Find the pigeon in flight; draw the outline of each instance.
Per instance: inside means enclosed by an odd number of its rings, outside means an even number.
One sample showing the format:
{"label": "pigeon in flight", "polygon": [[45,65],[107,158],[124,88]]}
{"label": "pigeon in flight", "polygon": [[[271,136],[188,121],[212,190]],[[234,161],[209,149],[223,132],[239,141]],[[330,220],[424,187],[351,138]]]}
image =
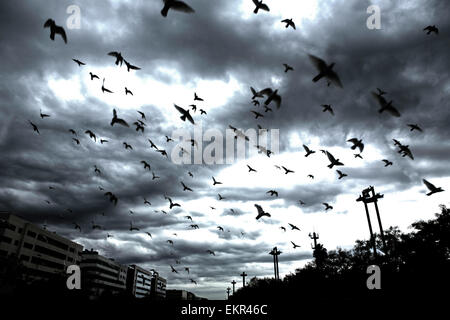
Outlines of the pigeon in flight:
{"label": "pigeon in flight", "polygon": [[256,111],[252,110],[250,111],[255,115],[255,119],[258,119],[260,117],[264,117],[264,115]]}
{"label": "pigeon in flight", "polygon": [[191,191],[192,193],[193,190],[187,186],[181,181],[181,185],[183,186],[183,191]]}
{"label": "pigeon in flight", "polygon": [[263,94],[259,91],[258,91],[252,87],[250,87],[252,94],[253,94],[252,99],[253,100],[255,100],[255,98],[263,98]]}
{"label": "pigeon in flight", "polygon": [[363,158],[359,152],[358,154],[354,154],[354,158],[358,158],[363,159]]}
{"label": "pigeon in flight", "polygon": [[420,132],[424,132],[423,131],[417,124],[408,124],[409,128],[410,126],[410,131],[412,131],[416,130]]}
{"label": "pigeon in flight", "polygon": [[314,175],[310,174],[308,174],[307,177],[313,179],[314,179]]}
{"label": "pigeon in flight", "polygon": [[[189,267],[185,267],[184,270],[187,271],[188,275],[190,272],[190,271]],[[191,280],[192,280],[192,279],[191,278]]]}
{"label": "pigeon in flight", "polygon": [[130,226],[129,231],[135,231],[133,230],[139,231],[140,229],[136,227],[133,227],[132,222],[130,222]]}
{"label": "pigeon in flight", "polygon": [[275,190],[270,190],[265,193],[270,194],[270,196],[274,196],[278,197],[278,192]]}
{"label": "pigeon in flight", "polygon": [[256,218],[256,220],[258,220],[262,217],[264,216],[271,217],[271,215],[263,210],[261,206],[257,204],[255,204],[256,209],[257,207],[258,214]]}
{"label": "pigeon in flight", "polygon": [[96,79],[94,78],[99,79],[99,76],[96,75],[91,72],[89,72],[91,80],[92,80]]}
{"label": "pigeon in flight", "polygon": [[268,12],[270,11],[269,7],[265,4],[264,5],[263,0],[257,1],[259,0],[253,0],[253,4],[254,3],[256,7],[253,12],[255,13],[253,14],[257,14],[260,9]]}
{"label": "pigeon in flight", "polygon": [[267,114],[268,111],[273,112],[273,111],[270,107],[266,106],[265,107],[265,111]]}
{"label": "pigeon in flight", "polygon": [[341,179],[347,176],[348,176],[348,175],[339,170],[336,170],[337,174],[338,172],[339,178],[338,177],[339,181]]}
{"label": "pigeon in flight", "polygon": [[127,94],[133,95],[132,91],[130,90],[126,87],[125,88],[125,95],[129,95]]}
{"label": "pigeon in flight", "polygon": [[270,102],[274,101],[277,107],[277,109],[279,109],[281,105],[281,101],[282,99],[280,95],[278,93],[278,89],[274,90],[271,88],[265,88],[267,89],[263,89],[260,93],[266,96],[267,96],[267,98],[264,103],[267,107],[270,103]]}
{"label": "pigeon in flight", "polygon": [[167,198],[169,201],[170,205],[170,209],[172,209],[172,208],[177,206],[180,207],[181,207],[181,205],[177,203],[174,203],[171,198],[167,197]]}
{"label": "pigeon in flight", "polygon": [[151,169],[151,167],[149,163],[148,164],[145,160],[141,160],[143,161],[139,161],[144,165],[144,170],[147,169],[150,171]]}
{"label": "pigeon in flight", "polygon": [[290,223],[288,223],[291,228],[291,230],[296,230],[301,231],[297,226]]}
{"label": "pigeon in flight", "polygon": [[437,36],[439,32],[439,31],[437,27],[434,25],[430,25],[426,27],[423,30],[423,31],[427,31],[427,35],[431,34],[433,31]]}
{"label": "pigeon in flight", "polygon": [[227,199],[225,197],[221,196],[221,194],[218,194],[218,200],[220,200]]}
{"label": "pigeon in flight", "polygon": [[334,112],[331,106],[332,105],[327,104],[323,104],[321,105],[323,108],[324,109],[321,111],[326,112],[328,111],[331,115],[334,115]]}
{"label": "pigeon in flight", "polygon": [[327,151],[326,150],[326,154],[328,158],[331,163],[328,166],[330,169],[334,167],[332,166],[341,166],[345,165],[338,160],[340,159],[336,159],[332,154]]}
{"label": "pigeon in flight", "polygon": [[32,127],[34,131],[38,133],[39,135],[40,133],[37,126],[29,120],[28,121]]}
{"label": "pigeon in flight", "polygon": [[139,120],[135,122],[132,124],[136,126],[136,132],[140,131],[139,130],[143,133],[145,129],[145,124],[141,123]]}
{"label": "pigeon in flight", "polygon": [[287,64],[283,64],[284,68],[285,66],[285,71],[283,72],[287,73],[289,71],[294,71],[294,68]]}
{"label": "pigeon in flight", "polygon": [[91,137],[90,138],[94,139],[95,143],[96,141],[96,136],[91,130],[87,130],[86,129],[85,134],[87,134]]}
{"label": "pigeon in flight", "polygon": [[79,139],[73,138],[71,139],[74,140],[77,145],[80,145],[80,143]]}
{"label": "pigeon in flight", "polygon": [[201,98],[200,98],[194,91],[194,101],[205,101]]}
{"label": "pigeon in flight", "polygon": [[154,150],[158,150],[157,146],[151,141],[153,140],[148,139],[148,140],[151,145],[150,147],[156,149]]}
{"label": "pigeon in flight", "polygon": [[385,163],[384,167],[392,166],[393,164],[394,163],[386,159],[381,160]]}
{"label": "pigeon in flight", "polygon": [[121,52],[120,52],[113,51],[108,53],[109,56],[112,56],[116,58],[115,64],[118,65],[122,66],[122,64],[124,60],[121,54]]}
{"label": "pigeon in flight", "polygon": [[247,166],[249,170],[248,172],[256,172],[258,171],[254,169],[248,165]]}
{"label": "pigeon in flight", "polygon": [[60,26],[56,25],[55,21],[53,19],[49,19],[45,22],[44,27],[45,28],[50,28],[50,39],[53,40],[55,39],[55,34],[59,34],[67,45],[67,37],[64,28]]}
{"label": "pigeon in flight", "polygon": [[111,202],[115,205],[117,205],[118,199],[113,193],[108,191],[108,193],[107,191],[104,195],[109,197],[110,202]]}
{"label": "pigeon in flight", "polygon": [[165,241],[173,246],[173,242],[174,241],[170,240]]}
{"label": "pigeon in flight", "polygon": [[327,203],[322,203],[325,207],[325,211],[327,211],[333,209],[333,207]]}
{"label": "pigeon in flight", "polygon": [[341,88],[343,87],[341,82],[337,74],[333,69],[333,68],[335,64],[334,62],[329,65],[323,60],[313,55],[309,55],[310,60],[319,72],[319,74],[314,77],[312,81],[316,82],[322,78],[324,77],[330,82],[328,83],[333,83],[337,86]]}
{"label": "pigeon in flight", "polygon": [[40,111],[40,115],[41,119],[43,119],[47,117],[50,117],[50,115],[42,113],[41,109]]}
{"label": "pigeon in flight", "polygon": [[304,144],[303,143],[303,147],[306,152],[305,157],[307,157],[312,154],[316,152],[312,150],[309,148],[309,147]]}
{"label": "pigeon in flight", "polygon": [[293,245],[293,249],[295,249],[300,247],[302,246],[295,244],[292,240],[291,243]]}
{"label": "pigeon in flight", "polygon": [[147,204],[151,206],[151,204],[144,196],[144,204]]}
{"label": "pigeon in flight", "polygon": [[258,148],[258,153],[265,153],[269,158],[270,156],[273,152],[262,146],[258,145],[256,145],[257,150]]}
{"label": "pigeon in flight", "polygon": [[146,120],[146,118],[145,113],[144,113],[140,111],[136,111],[142,116],[140,117],[144,120]]}
{"label": "pigeon in flight", "polygon": [[108,142],[108,140],[104,139],[100,139],[100,143],[102,144]]}
{"label": "pigeon in flight", "polygon": [[193,229],[199,229],[199,226],[196,224],[192,224],[189,226]]}
{"label": "pigeon in flight", "polygon": [[75,230],[78,229],[81,233],[81,229],[80,225],[74,222],[73,223],[75,226]]}
{"label": "pigeon in flight", "polygon": [[156,175],[155,174],[152,170],[152,180],[159,179],[160,177]]}
{"label": "pigeon in flight", "polygon": [[189,13],[193,13],[196,11],[195,10],[184,2],[183,1],[175,0],[163,0],[164,4],[164,6],[162,10],[161,9],[161,14],[163,17],[167,17],[169,10],[170,9],[182,12]]}
{"label": "pigeon in flight", "polygon": [[172,272],[177,273],[179,272],[171,265],[170,264],[171,270]]}
{"label": "pigeon in flight", "polygon": [[127,70],[129,73],[130,69],[133,70],[140,70],[141,68],[134,65],[133,65],[124,59],[124,61],[127,67]]}
{"label": "pigeon in flight", "polygon": [[128,123],[124,120],[120,118],[117,117],[117,113],[115,109],[113,109],[113,117],[110,124],[112,126],[117,123],[118,124],[123,125],[121,126],[129,127]]}
{"label": "pigeon in flight", "polygon": [[352,150],[356,150],[354,149],[359,148],[361,154],[364,148],[364,144],[362,143],[362,139],[358,140],[360,139],[354,138],[352,138],[346,141],[349,142],[353,143],[353,145],[351,147]]}
{"label": "pigeon in flight", "polygon": [[385,111],[392,115],[393,116],[398,117],[402,116],[401,115],[397,109],[392,105],[392,100],[388,102],[386,100],[384,97],[374,92],[372,92],[372,96],[376,99],[380,106],[380,108],[377,112],[381,113]]}
{"label": "pigeon in flight", "polygon": [[287,167],[282,166],[282,167],[285,171],[285,174],[292,173],[294,173],[294,171],[286,168]]}
{"label": "pigeon in flight", "polygon": [[260,104],[261,103],[257,100],[252,100],[253,105],[255,106],[259,106]]}
{"label": "pigeon in flight", "polygon": [[217,226],[217,228],[218,230],[223,232],[224,231],[223,227],[219,226]]}
{"label": "pigeon in flight", "polygon": [[222,182],[216,181],[217,180],[213,177],[212,176],[213,182],[213,186],[218,184],[222,184]]}
{"label": "pigeon in flight", "polygon": [[152,237],[152,236],[150,232],[145,232],[151,239]]}
{"label": "pigeon in flight", "polygon": [[306,203],[304,201],[300,200],[299,201],[300,205],[305,205]]}
{"label": "pigeon in flight", "polygon": [[73,129],[69,129],[68,131],[72,134],[76,136],[77,136],[77,134],[75,130]]}
{"label": "pigeon in flight", "polygon": [[200,111],[200,115],[204,115],[202,114],[207,115],[207,112],[205,110],[201,109],[198,111]]}
{"label": "pigeon in flight", "polygon": [[166,151],[164,150],[157,150],[157,152],[161,153],[162,156],[166,156],[168,159],[168,155]]}
{"label": "pigeon in flight", "polygon": [[430,192],[425,195],[429,196],[433,195],[432,194],[445,191],[441,187],[437,187],[425,179],[423,179],[423,182],[429,190]]}
{"label": "pigeon in flight", "polygon": [[280,229],[284,231],[285,232],[286,232],[286,228],[283,226],[281,226]]}
{"label": "pigeon in flight", "polygon": [[192,173],[189,171],[188,170],[188,175],[193,178],[194,177]]}
{"label": "pigeon in flight", "polygon": [[129,144],[125,142],[123,142],[123,144],[125,149],[129,149],[133,150],[132,146]]}
{"label": "pigeon in flight", "polygon": [[211,250],[206,250],[206,253],[207,251],[210,255],[214,255],[215,257],[215,252]]}
{"label": "pigeon in flight", "polygon": [[194,121],[191,115],[190,116],[189,110],[186,110],[180,107],[175,104],[174,103],[175,108],[183,115],[179,118],[184,121],[187,119],[193,124],[194,124]]}
{"label": "pigeon in flight", "polygon": [[191,283],[195,283],[193,284],[197,285],[197,283],[194,279],[190,278]]}
{"label": "pigeon in flight", "polygon": [[185,216],[185,218],[191,221],[193,221],[192,217],[190,216]]}
{"label": "pigeon in flight", "polygon": [[78,66],[86,65],[85,64],[85,63],[77,59],[72,59],[74,62],[78,64]]}
{"label": "pigeon in flight", "polygon": [[294,23],[292,18],[290,19],[285,19],[280,22],[287,24],[286,25],[285,27],[288,28],[289,26],[293,28],[295,30],[296,28],[295,23]]}
{"label": "pigeon in flight", "polygon": [[376,88],[378,92],[378,94],[376,95],[381,96],[386,94],[388,93],[379,88]]}
{"label": "pigeon in flight", "polygon": [[104,86],[105,80],[105,78],[103,78],[102,89],[101,87],[103,94],[104,92],[113,93],[112,91],[108,89]]}

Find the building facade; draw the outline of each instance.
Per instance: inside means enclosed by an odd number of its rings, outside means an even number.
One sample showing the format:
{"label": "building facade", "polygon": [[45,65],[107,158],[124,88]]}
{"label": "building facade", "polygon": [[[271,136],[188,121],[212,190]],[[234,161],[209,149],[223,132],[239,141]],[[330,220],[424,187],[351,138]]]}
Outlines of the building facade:
{"label": "building facade", "polygon": [[167,280],[159,275],[158,272],[154,272],[153,275],[151,285],[151,295],[153,299],[160,300],[166,299],[166,290]]}
{"label": "building facade", "polygon": [[153,276],[152,272],[151,272],[140,267],[135,265],[128,266],[127,281],[127,292],[131,294],[134,297],[139,298],[150,297],[151,293],[151,284]]}
{"label": "building facade", "polygon": [[23,267],[24,272],[23,276],[30,282],[37,280],[44,280],[59,275],[65,275],[67,266],[80,263],[83,246],[29,222],[15,215],[5,212],[0,212],[0,257],[4,258],[9,257],[15,257]]}

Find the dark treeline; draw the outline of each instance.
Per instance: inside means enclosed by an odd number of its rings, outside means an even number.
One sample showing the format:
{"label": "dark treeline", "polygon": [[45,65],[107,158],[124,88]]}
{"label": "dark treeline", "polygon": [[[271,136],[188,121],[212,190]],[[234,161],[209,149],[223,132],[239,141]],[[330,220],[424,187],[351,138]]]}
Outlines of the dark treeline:
{"label": "dark treeline", "polygon": [[[314,261],[301,268],[295,270],[295,274],[291,274],[278,281],[268,278],[261,279],[253,278],[246,287],[240,289],[230,298],[233,302],[252,301],[269,301],[296,308],[318,305],[340,305],[347,303],[361,303],[360,305],[384,306],[388,305],[395,306],[402,302],[410,303],[417,302],[422,304],[441,301],[449,298],[448,290],[450,283],[450,210],[442,205],[441,212],[436,214],[436,218],[428,221],[418,221],[411,225],[412,232],[403,233],[397,228],[392,227],[385,231],[385,249],[379,235],[376,236],[376,244],[379,254],[374,258],[372,241],[357,241],[352,250],[337,249],[329,251],[319,243],[314,251]],[[369,265],[378,265],[381,271],[381,289],[368,289],[366,282],[372,273],[366,273]]]}

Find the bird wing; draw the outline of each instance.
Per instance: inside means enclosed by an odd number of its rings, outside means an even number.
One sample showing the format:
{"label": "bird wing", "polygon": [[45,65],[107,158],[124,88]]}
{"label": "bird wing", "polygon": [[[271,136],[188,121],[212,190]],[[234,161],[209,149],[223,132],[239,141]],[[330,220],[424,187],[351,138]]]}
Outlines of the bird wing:
{"label": "bird wing", "polygon": [[276,104],[278,109],[280,108],[281,104],[281,100],[282,100],[280,95],[276,94],[272,99]]}
{"label": "bird wing", "polygon": [[327,77],[328,79],[336,85],[341,88],[343,88],[343,86],[341,82],[339,77],[336,72],[332,71],[330,71]]}
{"label": "bird wing", "polygon": [[255,204],[255,208],[256,207],[258,212],[258,216],[263,215],[265,213],[261,206],[257,204]]}
{"label": "bird wing", "polygon": [[265,4],[262,4],[258,7],[261,9],[266,11],[270,11],[269,7]]}
{"label": "bird wing", "polygon": [[435,185],[434,185],[425,179],[423,179],[423,182],[430,191],[432,191],[436,189]]}
{"label": "bird wing", "polygon": [[55,28],[55,33],[56,33],[60,34],[65,42],[66,44],[67,42],[67,38],[66,33],[63,27],[57,26]]}
{"label": "bird wing", "polygon": [[309,54],[309,58],[313,65],[320,71],[321,71],[327,68],[325,61],[313,55]]}
{"label": "bird wing", "polygon": [[267,96],[271,96],[273,94],[273,90],[270,88],[266,88],[262,90],[258,93],[260,94],[267,95]]}
{"label": "bird wing", "polygon": [[187,112],[186,117],[192,124],[195,124],[193,119],[191,115],[188,113]]}
{"label": "bird wing", "polygon": [[184,2],[182,1],[173,1],[171,6],[171,10],[172,9],[183,12],[188,13],[194,13],[195,11],[195,10]]}
{"label": "bird wing", "polygon": [[119,53],[115,51],[111,52],[109,52],[108,55],[118,58],[116,57],[119,57]]}
{"label": "bird wing", "polygon": [[359,143],[358,142],[358,139],[356,138],[352,138],[348,140],[347,141],[347,142],[351,142],[355,144]]}
{"label": "bird wing", "polygon": [[115,122],[124,126],[129,127],[128,123],[124,120],[119,118],[117,118]]}
{"label": "bird wing", "polygon": [[44,24],[44,28],[49,27],[54,23],[54,20],[50,19],[48,19]]}
{"label": "bird wing", "polygon": [[396,117],[400,117],[401,115],[397,109],[391,105],[385,109],[388,112],[392,115]]}
{"label": "bird wing", "polygon": [[186,110],[182,108],[175,104],[174,105],[174,106],[178,111],[184,115],[185,113],[186,115]]}
{"label": "bird wing", "polygon": [[332,154],[327,151],[326,150],[326,154],[330,162],[336,162],[336,160]]}

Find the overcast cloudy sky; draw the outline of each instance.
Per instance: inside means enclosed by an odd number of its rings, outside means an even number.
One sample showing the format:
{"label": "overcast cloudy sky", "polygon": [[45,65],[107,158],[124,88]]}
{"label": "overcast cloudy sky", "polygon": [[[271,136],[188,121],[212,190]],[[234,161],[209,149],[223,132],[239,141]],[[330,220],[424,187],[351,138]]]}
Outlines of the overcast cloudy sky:
{"label": "overcast cloudy sky", "polygon": [[[225,299],[225,290],[234,278],[241,285],[240,273],[245,270],[250,277],[273,276],[272,257],[267,253],[275,246],[281,249],[280,272],[282,277],[311,260],[312,254],[308,232],[317,231],[326,248],[351,247],[356,239],[368,239],[368,229],[363,205],[355,200],[363,189],[372,185],[385,196],[379,203],[384,227],[399,226],[404,232],[413,221],[431,218],[441,204],[449,204],[447,190],[427,198],[423,178],[446,190],[450,189],[450,154],[449,5],[448,1],[377,1],[265,0],[271,11],[254,14],[252,0],[187,0],[196,12],[192,14],[170,11],[167,18],[161,17],[162,1],[61,1],[5,1],[0,3],[1,64],[0,91],[2,115],[0,119],[0,209],[15,213],[125,264],[136,264],[157,270],[168,279],[168,288],[182,288],[211,299]],[[175,130],[214,129],[224,133],[229,124],[246,131],[257,126],[279,130],[279,152],[269,157],[253,152],[229,165],[178,165],[169,158],[178,141],[166,142],[165,135],[172,136]],[[308,58],[309,53],[334,63],[344,87],[327,86],[324,78],[315,84],[310,80],[318,73]],[[259,89],[273,87],[282,97],[281,108],[265,113],[263,107],[252,106],[250,86]],[[379,106],[371,94],[377,87],[387,91],[386,100],[392,100],[402,116],[398,118],[378,112]],[[145,132],[110,124],[113,108],[130,124],[141,118],[137,110],[146,113]],[[372,4],[380,5],[381,30],[369,30],[366,25],[367,7]],[[205,101],[196,101],[197,112],[190,111],[197,125],[182,121],[173,103],[186,108],[194,102],[194,91]],[[68,44],[57,35],[53,42],[43,24],[49,17],[66,28]],[[327,169],[328,159],[319,149],[327,149],[346,165],[339,169],[349,175],[339,181],[335,169]],[[66,24],[70,4],[80,7],[80,29],[69,29]],[[121,51],[125,59],[142,69],[128,72],[125,65],[116,67],[109,51]],[[365,145],[363,159],[355,158],[347,139],[362,138]],[[393,137],[410,147],[415,159],[400,156],[392,141]],[[255,202],[272,215],[256,220]],[[438,26],[440,35],[427,35],[422,29],[429,24]],[[168,152],[169,160],[151,148],[147,138]],[[120,199],[115,207],[103,194],[112,191]],[[297,29],[285,28],[281,19],[293,18]],[[331,104],[336,116],[322,112],[321,104]],[[303,143],[317,152],[305,159]],[[181,205],[170,210],[165,194]],[[113,94],[101,93],[102,77]],[[274,165],[284,166],[295,171],[286,175]],[[418,124],[424,132],[411,131],[407,124]],[[254,119],[251,109],[264,113],[264,118]],[[85,133],[90,129],[97,135],[97,143]],[[284,72],[283,62],[291,65],[295,71]],[[40,135],[34,132],[28,120],[39,126]],[[335,208],[325,212],[322,202],[330,203]],[[385,169],[382,159],[389,159],[394,165]],[[280,197],[271,197],[266,191],[276,189]],[[302,231],[291,231],[288,222],[299,226]],[[151,164],[151,171],[145,170],[141,159]],[[79,67],[71,58],[82,60],[86,65]],[[194,190],[183,192],[181,181]],[[212,186],[212,176],[224,184]],[[100,79],[90,80],[89,72],[99,75]],[[122,142],[132,144],[133,150],[125,149]],[[82,232],[75,230],[73,221],[81,225]],[[131,221],[140,231],[129,231]],[[103,230],[92,229],[92,223],[101,225]],[[171,273],[169,265],[173,265],[180,273]],[[134,93],[125,96],[125,86]],[[249,173],[247,164],[258,171]],[[190,224],[197,224],[200,229],[192,230]],[[290,241],[302,247],[294,250]],[[51,116],[41,119],[40,111]],[[248,150],[255,151],[255,146],[247,144]],[[161,178],[152,180],[152,171]],[[227,199],[218,201],[218,192]],[[211,139],[205,137],[204,149]],[[102,171],[94,173],[94,164]],[[189,278],[196,280],[198,285],[191,284]],[[109,141],[100,145],[99,138]],[[189,275],[182,269],[190,267]],[[145,197],[152,205],[144,204]]]}

